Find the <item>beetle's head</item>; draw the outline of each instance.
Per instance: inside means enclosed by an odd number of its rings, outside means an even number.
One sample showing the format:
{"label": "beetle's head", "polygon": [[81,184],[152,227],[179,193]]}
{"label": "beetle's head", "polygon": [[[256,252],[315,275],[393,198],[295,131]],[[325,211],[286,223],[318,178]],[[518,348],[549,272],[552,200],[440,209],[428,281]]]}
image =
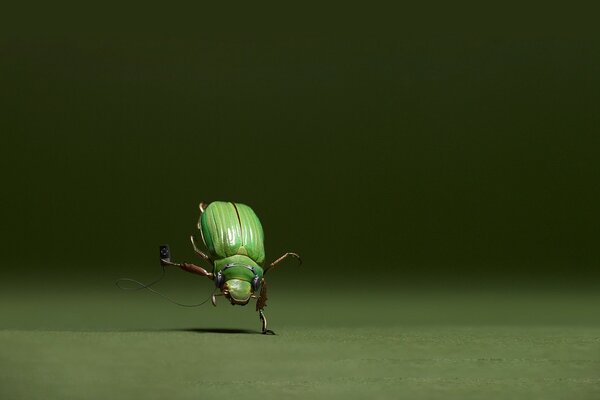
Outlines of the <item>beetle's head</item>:
{"label": "beetle's head", "polygon": [[252,286],[250,282],[244,280],[238,279],[229,279],[223,283],[221,290],[225,297],[230,301],[232,305],[244,305],[248,303],[253,293]]}

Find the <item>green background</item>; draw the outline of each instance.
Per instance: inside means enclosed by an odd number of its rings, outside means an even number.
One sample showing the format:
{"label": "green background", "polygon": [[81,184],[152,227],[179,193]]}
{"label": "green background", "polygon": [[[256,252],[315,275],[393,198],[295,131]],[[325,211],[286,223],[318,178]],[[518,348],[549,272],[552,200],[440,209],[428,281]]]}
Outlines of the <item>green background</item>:
{"label": "green background", "polygon": [[[546,396],[592,398],[599,393],[599,203],[600,43],[589,30],[591,13],[485,10],[473,18],[452,7],[417,10],[349,7],[211,9],[53,5],[8,12],[0,40],[1,168],[3,172],[1,333],[7,346],[0,353],[4,392],[21,398],[140,395],[192,397],[218,394],[234,365],[245,373],[233,393],[244,387],[257,395],[360,397],[376,385],[380,398],[393,393],[429,396]],[[157,245],[169,242],[174,260],[196,260],[187,237],[195,231],[199,201],[228,200],[249,204],[263,221],[269,261],[290,250],[302,254],[304,266],[286,265],[271,275],[268,314],[277,338],[242,334],[259,328],[253,308],[180,309],[149,294],[120,292],[113,281],[123,276],[149,281],[159,274]],[[181,301],[197,302],[209,295],[212,283],[176,270],[156,288]],[[189,368],[221,375],[208,386],[190,377],[160,386],[158,376],[178,377]],[[253,348],[246,357],[237,353],[238,348]],[[265,373],[249,372],[256,361]],[[209,349],[218,342],[226,354]]]}

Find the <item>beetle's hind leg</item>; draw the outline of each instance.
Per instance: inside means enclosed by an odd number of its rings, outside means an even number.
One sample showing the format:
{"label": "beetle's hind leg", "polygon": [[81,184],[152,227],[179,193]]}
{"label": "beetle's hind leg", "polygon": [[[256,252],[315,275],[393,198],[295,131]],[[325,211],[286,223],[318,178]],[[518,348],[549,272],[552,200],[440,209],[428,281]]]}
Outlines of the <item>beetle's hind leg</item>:
{"label": "beetle's hind leg", "polygon": [[191,234],[190,238],[193,248],[196,254],[197,254],[202,258],[207,261],[213,264],[213,262],[210,258],[210,257],[200,250],[198,248],[195,242],[194,236],[192,235]]}
{"label": "beetle's hind leg", "polygon": [[261,309],[260,311],[259,309],[259,317],[261,321],[262,325],[262,334],[276,335],[275,334],[275,332],[271,330],[267,329],[267,321],[266,317]]}
{"label": "beetle's hind leg", "polygon": [[204,213],[204,212],[208,205],[202,201],[199,204],[199,209],[201,214]]}
{"label": "beetle's hind leg", "polygon": [[[191,235],[190,238],[195,253],[205,260],[211,263],[212,264],[214,264],[212,259],[206,254],[200,250],[198,248],[195,242],[195,239],[193,235]],[[202,215],[208,206],[206,203],[200,201],[199,206],[200,214]],[[198,224],[198,229],[202,229],[199,221]]]}

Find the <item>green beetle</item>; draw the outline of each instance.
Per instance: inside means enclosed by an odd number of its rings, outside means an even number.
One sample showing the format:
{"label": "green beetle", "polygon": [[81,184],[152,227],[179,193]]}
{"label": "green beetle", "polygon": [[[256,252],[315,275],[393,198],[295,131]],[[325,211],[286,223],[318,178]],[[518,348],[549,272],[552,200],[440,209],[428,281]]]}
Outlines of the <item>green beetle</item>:
{"label": "green beetle", "polygon": [[252,297],[257,300],[256,306],[262,325],[262,334],[275,334],[267,328],[267,321],[263,311],[266,305],[267,295],[265,276],[269,270],[288,257],[293,257],[302,262],[298,254],[291,252],[286,253],[264,268],[265,255],[263,230],[260,221],[252,209],[246,205],[239,203],[215,201],[209,204],[200,203],[199,208],[201,213],[198,225],[203,241],[208,251],[208,255],[197,248],[193,234],[190,238],[195,252],[212,266],[212,272],[194,264],[186,263],[174,263],[167,257],[161,259],[161,264],[176,266],[186,271],[204,276],[212,280],[221,293],[212,295],[211,301],[216,307],[216,296],[223,295],[234,305],[247,305]]}

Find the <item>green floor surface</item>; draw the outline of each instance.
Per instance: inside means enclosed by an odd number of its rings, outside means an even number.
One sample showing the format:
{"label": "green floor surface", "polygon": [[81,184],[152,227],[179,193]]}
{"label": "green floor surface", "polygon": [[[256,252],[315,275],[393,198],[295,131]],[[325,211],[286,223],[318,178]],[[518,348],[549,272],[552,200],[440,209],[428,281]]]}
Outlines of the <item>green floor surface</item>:
{"label": "green floor surface", "polygon": [[217,308],[182,309],[145,294],[100,293],[58,294],[42,299],[21,294],[3,294],[0,307],[3,317],[0,333],[0,399],[425,399],[600,399],[600,322],[596,312],[600,303],[595,295],[524,294],[517,296],[483,293],[464,295],[411,293],[394,299],[366,297],[353,307],[325,292],[303,297],[275,292],[267,309],[276,337],[258,334],[259,321],[253,309],[220,304]]}

